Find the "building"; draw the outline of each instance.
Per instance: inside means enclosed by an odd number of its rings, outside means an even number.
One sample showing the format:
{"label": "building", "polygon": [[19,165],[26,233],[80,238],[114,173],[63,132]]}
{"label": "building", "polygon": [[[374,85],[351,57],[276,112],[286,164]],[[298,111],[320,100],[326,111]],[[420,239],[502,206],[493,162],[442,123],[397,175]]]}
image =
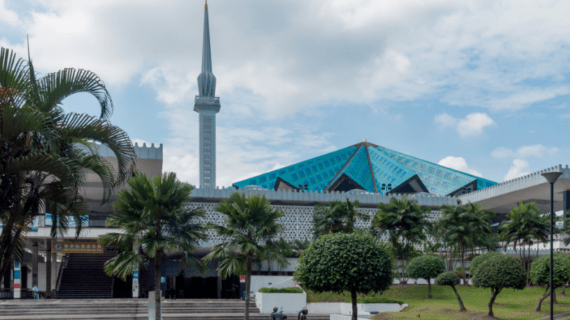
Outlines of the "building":
{"label": "building", "polygon": [[[369,215],[375,214],[378,203],[386,203],[393,197],[399,198],[405,194],[431,210],[430,219],[435,220],[441,216],[440,207],[444,205],[455,205],[457,201],[478,203],[502,216],[520,201],[535,201],[544,213],[549,211],[549,185],[540,174],[547,171],[557,171],[563,173],[554,189],[555,211],[570,209],[570,169],[560,165],[500,184],[448,168],[365,141],[336,151],[235,183],[229,188],[216,188],[215,159],[215,116],[221,107],[219,98],[215,96],[216,79],[212,71],[208,11],[207,5],[205,11],[202,71],[198,78],[199,93],[195,100],[194,110],[199,113],[200,125],[200,187],[193,190],[188,208],[206,208],[206,218],[196,220],[196,224],[212,223],[224,225],[223,216],[215,210],[216,205],[234,192],[241,192],[247,195],[264,195],[274,207],[282,210],[286,215],[279,221],[285,228],[279,236],[289,241],[312,239],[310,230],[315,204],[327,205],[332,200],[358,200],[361,204],[360,211]],[[95,175],[89,175],[83,191],[88,201],[91,214],[75,224],[82,223],[84,228],[79,237],[75,238],[76,228],[73,224],[55,240],[49,234],[53,222],[48,211],[40,215],[28,235],[24,260],[14,269],[21,270],[22,294],[36,282],[47,296],[68,297],[129,297],[134,296],[145,297],[152,285],[155,276],[152,269],[141,269],[139,274],[124,281],[107,277],[103,272],[103,263],[116,254],[113,248],[102,248],[95,242],[101,234],[118,231],[106,227],[105,220],[112,212],[111,203],[101,204],[102,186]],[[164,261],[161,276],[165,278],[163,289],[167,296],[174,295],[187,298],[237,298],[241,293],[239,275],[223,280],[217,275],[215,262],[208,265],[208,271],[202,275],[194,267],[183,267],[176,253],[171,253]],[[162,147],[134,145],[137,156],[136,166],[139,171],[151,176],[162,174]],[[257,288],[289,279],[295,267],[296,259],[287,268],[266,270],[267,264],[255,267],[252,292]],[[209,237],[196,253],[197,257],[205,255],[210,247],[222,241],[214,232],[208,231]],[[7,298],[17,291],[10,287],[11,273],[5,275],[3,296]],[[108,150],[100,148],[99,153],[116,168],[116,160]],[[532,250],[540,254],[546,253],[544,246],[539,244]],[[556,241],[556,250],[569,250],[561,241]],[[357,221],[356,228],[367,227],[363,221]],[[84,287],[93,289],[85,292]]]}

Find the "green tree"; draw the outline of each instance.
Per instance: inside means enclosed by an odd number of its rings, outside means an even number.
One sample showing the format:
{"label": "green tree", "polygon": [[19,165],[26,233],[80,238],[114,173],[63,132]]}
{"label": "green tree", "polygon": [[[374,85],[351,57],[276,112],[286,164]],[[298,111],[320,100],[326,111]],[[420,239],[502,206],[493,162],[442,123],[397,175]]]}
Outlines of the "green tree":
{"label": "green tree", "polygon": [[288,264],[286,258],[293,256],[293,248],[291,244],[286,241],[281,237],[278,241],[268,240],[265,245],[263,254],[260,256],[261,261],[267,261],[268,267],[268,272],[270,272],[272,263],[274,261],[283,266]]}
{"label": "green tree", "polygon": [[[550,294],[550,255],[544,255],[534,260],[531,265],[530,271],[530,275],[533,285],[546,285],[546,289],[544,294],[539,299],[537,306],[535,310],[540,312],[542,303]],[[570,280],[570,259],[559,252],[555,252],[554,255],[553,284],[554,288],[561,287]]]}
{"label": "green tree", "polygon": [[425,279],[428,283],[428,299],[432,299],[431,288],[431,280],[437,277],[441,273],[445,272],[445,264],[443,260],[437,256],[425,254],[425,255],[420,256],[413,259],[411,261],[407,268],[407,270],[409,277],[416,279],[420,278]]}
{"label": "green tree", "polygon": [[[222,200],[215,210],[225,215],[226,226],[208,224],[207,227],[215,230],[218,235],[228,238],[228,241],[213,246],[211,252],[202,259],[206,262],[218,260],[218,272],[224,277],[245,272],[246,277],[245,318],[249,320],[249,308],[252,265],[255,260],[261,260],[275,247],[266,245],[266,242],[276,237],[278,233],[282,230],[282,226],[276,221],[284,215],[281,210],[272,208],[270,202],[263,196],[251,195],[247,197],[243,194],[235,192],[228,199]],[[276,254],[272,256],[277,262],[286,260],[278,258]]]}
{"label": "green tree", "polygon": [[461,258],[461,268],[464,284],[468,285],[465,273],[465,254],[470,247],[473,251],[476,245],[485,245],[487,240],[483,239],[490,236],[493,232],[490,224],[490,220],[495,214],[491,211],[483,211],[480,205],[470,203],[463,205],[458,201],[457,205],[453,206],[446,205],[442,207],[443,216],[437,223],[441,230],[445,230],[444,238],[447,243],[454,248]]}
{"label": "green tree", "polygon": [[108,233],[99,237],[99,242],[104,245],[115,245],[118,249],[118,255],[105,263],[105,272],[110,275],[116,275],[123,279],[132,274],[137,265],[146,267],[152,259],[154,263],[154,284],[156,307],[156,319],[160,319],[161,311],[160,285],[162,260],[166,253],[178,251],[182,253],[182,264],[194,263],[203,271],[205,267],[203,263],[193,255],[201,240],[205,240],[207,236],[203,228],[192,223],[195,218],[204,217],[204,212],[202,208],[193,210],[187,209],[184,204],[190,201],[190,195],[193,187],[177,180],[175,173],[166,173],[162,176],[148,177],[143,174],[139,173],[127,181],[130,188],[119,191],[117,195],[117,201],[113,204],[114,214],[108,218],[107,223],[109,227],[122,229],[123,232]]}
{"label": "green tree", "polygon": [[[104,189],[103,201],[108,200],[114,187],[123,182],[133,167],[135,155],[131,142],[126,133],[104,120],[81,114],[63,113],[62,102],[68,96],[81,92],[93,94],[98,100],[102,113],[106,118],[112,107],[112,103],[103,83],[95,74],[85,70],[66,69],[37,79],[31,60],[25,62],[8,49],[0,48],[0,198],[0,213],[3,223],[0,251],[0,274],[9,268],[12,257],[18,251],[28,224],[47,203],[56,223],[52,226],[51,235],[55,236],[57,232],[66,229],[68,217],[79,219],[81,215],[90,213],[80,191],[87,172],[95,173],[101,179]],[[118,175],[114,176],[113,171],[106,161],[93,151],[93,143],[100,143],[110,148],[115,154],[119,162]],[[80,224],[77,229],[77,236],[81,230]]]}
{"label": "green tree", "polygon": [[523,266],[519,260],[506,255],[490,257],[479,265],[476,269],[472,279],[473,283],[475,287],[491,288],[491,298],[488,304],[488,317],[494,317],[492,306],[499,293],[505,288],[510,288],[518,290],[524,289],[526,285],[525,276],[525,271]]}
{"label": "green tree", "polygon": [[340,293],[347,290],[351,293],[352,305],[352,319],[357,320],[357,293],[367,294],[371,292],[381,293],[389,288],[393,281],[392,268],[393,261],[386,248],[371,236],[361,232],[349,234],[331,234],[320,237],[306,250],[302,253],[294,277],[301,282],[304,287],[317,292],[331,292]]}
{"label": "green tree", "polygon": [[[426,239],[426,230],[431,224],[428,219],[429,208],[423,207],[418,204],[417,200],[411,199],[404,195],[400,199],[392,197],[387,205],[383,203],[378,204],[378,210],[372,221],[372,226],[377,229],[381,233],[387,232],[389,236],[389,240],[394,251],[401,253],[402,267],[405,268],[406,260],[409,259],[408,253],[410,253],[414,244],[418,244],[422,241]],[[407,283],[407,277],[401,276],[400,283]]]}
{"label": "green tree", "polygon": [[346,233],[350,233],[354,231],[354,225],[357,218],[364,221],[369,221],[370,217],[363,213],[358,212],[357,209],[360,205],[358,199],[352,202],[347,198],[345,202],[339,201],[338,200],[330,202],[328,207],[319,204],[315,206],[315,213],[313,217],[313,229],[314,237],[316,238],[322,235],[341,232]]}
{"label": "green tree", "polygon": [[[526,277],[528,283],[530,275],[530,249],[536,240],[546,242],[548,239],[550,222],[548,215],[542,215],[539,209],[534,202],[526,204],[520,200],[519,205],[511,209],[507,214],[508,220],[503,221],[500,226],[501,234],[501,240],[503,240],[505,249],[511,242],[516,253],[518,246],[520,259],[524,262],[527,276]],[[524,246],[528,246],[527,256]]]}
{"label": "green tree", "polygon": [[457,275],[457,273],[449,271],[450,272],[444,272],[437,276],[435,283],[438,285],[444,285],[451,286],[458,300],[458,301],[460,308],[460,312],[466,312],[467,310],[464,305],[462,300],[455,287],[456,285],[460,284],[460,282],[461,278]]}

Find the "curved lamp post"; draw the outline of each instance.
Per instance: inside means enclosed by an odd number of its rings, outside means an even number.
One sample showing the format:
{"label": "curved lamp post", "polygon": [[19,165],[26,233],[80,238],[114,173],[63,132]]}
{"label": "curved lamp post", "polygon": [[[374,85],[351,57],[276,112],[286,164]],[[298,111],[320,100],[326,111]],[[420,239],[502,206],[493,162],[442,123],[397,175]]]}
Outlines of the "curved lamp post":
{"label": "curved lamp post", "polygon": [[553,286],[553,241],[554,221],[554,217],[553,192],[553,188],[554,184],[557,180],[562,174],[561,172],[546,172],[541,175],[550,183],[550,269],[550,319],[554,319],[553,316],[554,289]]}

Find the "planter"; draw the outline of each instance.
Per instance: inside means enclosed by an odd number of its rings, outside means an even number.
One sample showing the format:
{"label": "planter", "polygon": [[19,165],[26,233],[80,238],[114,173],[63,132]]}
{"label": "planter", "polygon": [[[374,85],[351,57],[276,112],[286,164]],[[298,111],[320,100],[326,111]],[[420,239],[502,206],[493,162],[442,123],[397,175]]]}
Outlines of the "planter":
{"label": "planter", "polygon": [[[314,313],[326,313],[333,314],[352,315],[352,303],[337,303],[323,302],[321,303],[311,303],[307,304],[307,308],[309,312],[309,314]],[[367,303],[365,304],[357,303],[358,314],[369,314],[372,312],[399,312],[401,308],[400,304],[394,303]]]}
{"label": "planter", "polygon": [[296,313],[307,305],[306,302],[306,293],[263,293],[257,292],[255,300],[256,306],[260,309],[260,313],[272,313],[275,306],[280,310],[283,306],[283,313]]}

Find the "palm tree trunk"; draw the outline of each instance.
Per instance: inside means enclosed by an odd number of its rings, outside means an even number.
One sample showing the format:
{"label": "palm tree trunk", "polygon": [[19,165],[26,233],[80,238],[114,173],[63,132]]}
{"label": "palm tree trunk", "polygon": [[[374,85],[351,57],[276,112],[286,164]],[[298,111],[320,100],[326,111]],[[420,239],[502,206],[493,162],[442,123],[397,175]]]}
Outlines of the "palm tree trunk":
{"label": "palm tree trunk", "polygon": [[252,260],[251,253],[249,253],[246,259],[246,282],[245,303],[245,320],[249,320],[249,313],[250,295],[251,275],[252,264]]}
{"label": "palm tree trunk", "polygon": [[358,320],[357,317],[358,312],[357,307],[357,294],[355,289],[352,289],[351,292],[352,310],[352,320]]}
{"label": "palm tree trunk", "polygon": [[465,249],[464,245],[461,245],[461,272],[464,282],[463,286],[464,285],[467,285],[466,273],[465,272],[464,257]]}
{"label": "palm tree trunk", "polygon": [[155,277],[154,282],[155,296],[155,320],[161,320],[161,294],[160,290],[161,282],[161,262],[162,254],[161,250],[156,251],[155,260]]}
{"label": "palm tree trunk", "polygon": [[467,310],[464,305],[461,298],[456,289],[454,285],[451,285],[452,288],[458,300],[460,307],[460,312],[466,312]]}

